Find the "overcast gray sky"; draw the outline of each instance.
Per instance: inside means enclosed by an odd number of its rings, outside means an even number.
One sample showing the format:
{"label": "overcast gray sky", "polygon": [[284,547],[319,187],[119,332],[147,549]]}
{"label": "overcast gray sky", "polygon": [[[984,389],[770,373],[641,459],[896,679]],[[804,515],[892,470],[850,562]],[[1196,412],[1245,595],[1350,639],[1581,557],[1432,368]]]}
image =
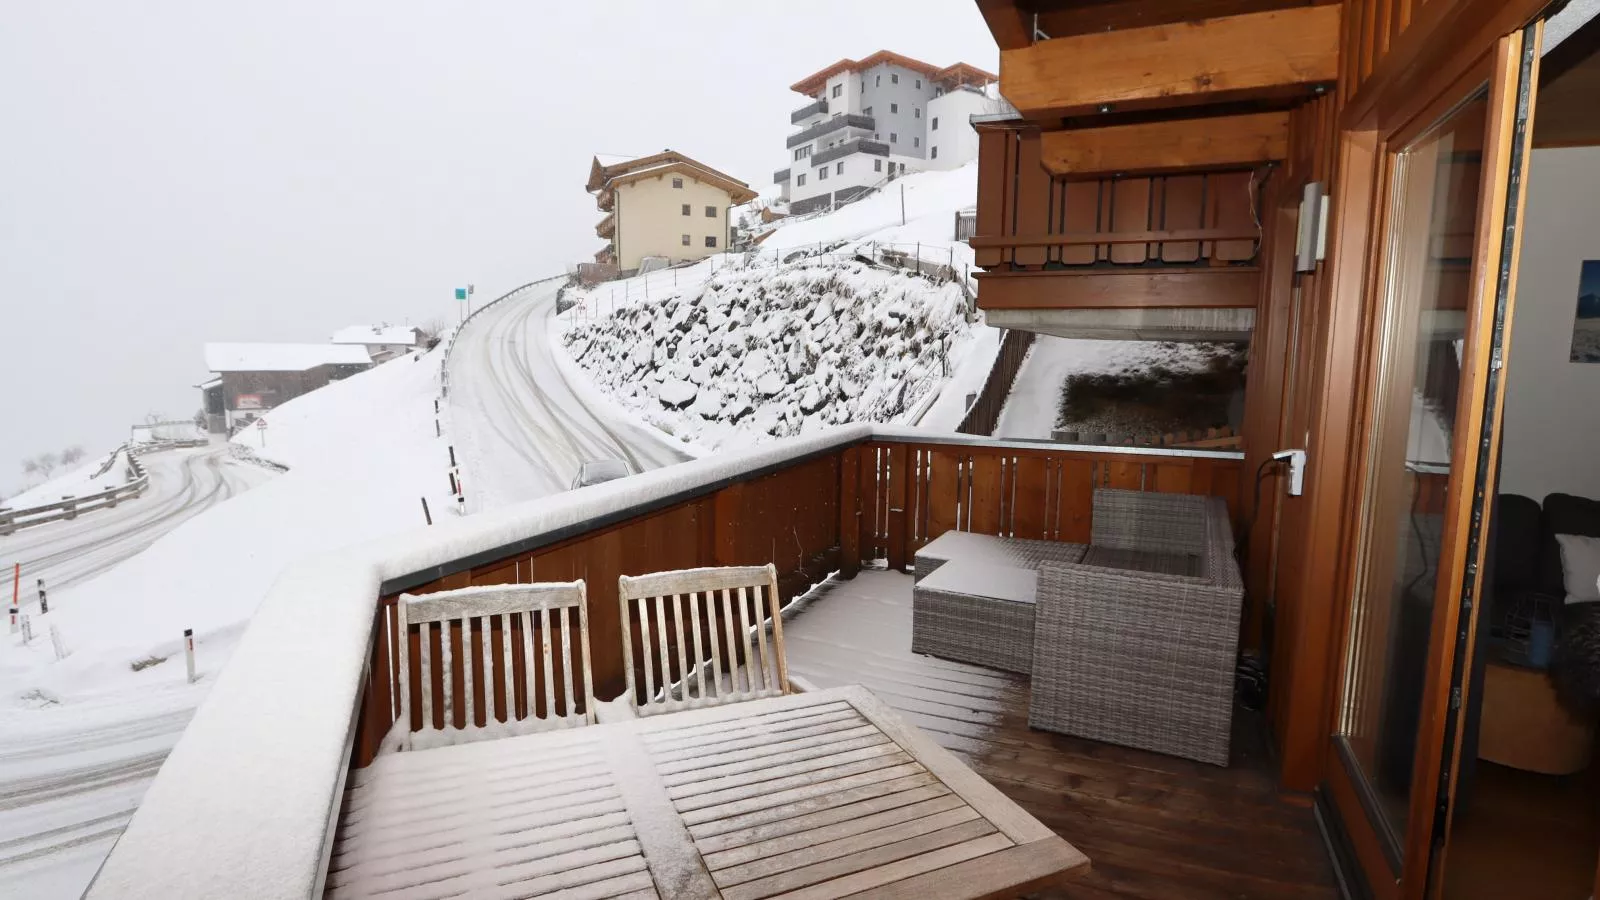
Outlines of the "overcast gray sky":
{"label": "overcast gray sky", "polygon": [[786,86],[831,62],[887,48],[942,66],[961,59],[995,72],[998,54],[971,0],[817,0],[799,5],[764,2],[277,2],[273,3],[7,1],[0,44],[0,491],[18,487],[22,457],[78,443],[94,454],[114,446],[148,410],[186,417],[198,409],[205,341],[321,341],[340,326],[373,321],[417,321],[456,314],[451,288],[472,280],[480,301],[593,254],[598,213],[582,187],[592,153],[645,154],[672,146],[771,193],[770,172],[787,165],[788,113],[803,101]]}

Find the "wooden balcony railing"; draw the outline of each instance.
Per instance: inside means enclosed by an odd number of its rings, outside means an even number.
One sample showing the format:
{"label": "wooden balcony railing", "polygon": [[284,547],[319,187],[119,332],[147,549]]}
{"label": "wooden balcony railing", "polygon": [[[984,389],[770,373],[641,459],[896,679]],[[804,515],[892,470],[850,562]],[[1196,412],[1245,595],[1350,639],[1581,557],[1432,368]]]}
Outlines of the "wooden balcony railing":
{"label": "wooden balcony railing", "polygon": [[[393,632],[393,604],[401,591],[416,594],[479,585],[586,579],[596,697],[611,698],[622,692],[626,680],[616,593],[618,576],[702,566],[777,564],[785,603],[835,570],[853,576],[863,560],[885,559],[892,569],[906,569],[915,550],[949,530],[1087,543],[1092,492],[1097,486],[1222,495],[1237,509],[1240,461],[1228,454],[1188,454],[930,437],[907,431],[792,459],[782,466],[641,508],[616,521],[593,523],[579,534],[541,534],[438,569],[386,581],[379,605],[370,681],[363,705],[353,758],[358,767],[369,763],[399,712],[397,635]],[[500,666],[502,635],[494,630],[488,636],[452,634],[454,669],[432,677],[465,683],[463,663],[470,655],[476,672],[485,646]],[[511,718],[515,701],[479,684],[475,726]],[[413,647],[409,684],[420,683],[419,655]],[[522,683],[521,657],[513,654],[513,683]]]}
{"label": "wooden balcony railing", "polygon": [[[584,578],[588,585],[596,697],[613,698],[625,688],[617,576],[705,565],[776,563],[785,602],[833,571],[852,577],[865,559],[905,568],[918,547],[949,529],[1067,541],[1087,541],[1095,486],[1220,495],[1239,511],[1242,454],[1012,442],[897,429],[851,426],[754,450],[689,463],[346,550],[297,565],[281,576],[88,892],[89,896],[156,897],[185,895],[299,897],[321,895],[348,769],[366,764],[396,718],[397,657],[392,612],[396,596],[473,585]],[[451,634],[452,668],[438,674],[460,683],[469,654],[501,654],[502,634]],[[526,702],[495,687],[486,699],[473,703],[478,725],[511,717]]]}
{"label": "wooden balcony railing", "polygon": [[[977,222],[972,244],[976,264],[987,271],[979,276],[980,308],[1057,307],[1255,307],[1259,272],[1254,264],[1260,245],[1258,177],[1249,169],[1217,170],[1134,177],[1095,175],[1057,178],[1042,164],[1039,131],[1003,122],[980,129]],[[1047,276],[1048,290],[1042,288],[1037,276]],[[1071,281],[1059,276],[1096,276]]]}

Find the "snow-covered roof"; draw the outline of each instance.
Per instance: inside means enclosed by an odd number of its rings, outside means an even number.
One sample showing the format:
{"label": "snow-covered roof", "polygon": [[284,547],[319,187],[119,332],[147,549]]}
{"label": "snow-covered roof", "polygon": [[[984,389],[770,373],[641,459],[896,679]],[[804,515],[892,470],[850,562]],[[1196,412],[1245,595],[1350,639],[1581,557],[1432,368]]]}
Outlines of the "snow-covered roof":
{"label": "snow-covered roof", "polygon": [[360,365],[370,364],[371,360],[365,348],[357,345],[293,343],[206,343],[204,349],[207,368],[213,372],[267,371],[303,371],[327,364]]}
{"label": "snow-covered roof", "polygon": [[410,345],[416,342],[416,332],[409,326],[386,325],[355,325],[338,330],[332,335],[331,342],[335,344],[397,344]]}

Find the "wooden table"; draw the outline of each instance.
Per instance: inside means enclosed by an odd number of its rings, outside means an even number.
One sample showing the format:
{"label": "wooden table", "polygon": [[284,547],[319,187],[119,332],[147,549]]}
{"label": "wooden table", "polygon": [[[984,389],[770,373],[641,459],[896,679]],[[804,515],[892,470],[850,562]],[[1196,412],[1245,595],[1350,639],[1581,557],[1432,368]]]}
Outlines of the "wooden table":
{"label": "wooden table", "polygon": [[984,898],[1013,896],[1085,871],[1088,859],[860,687],[846,687],[602,725],[384,756],[351,777],[327,882],[332,897],[526,896],[707,898],[826,897]]}

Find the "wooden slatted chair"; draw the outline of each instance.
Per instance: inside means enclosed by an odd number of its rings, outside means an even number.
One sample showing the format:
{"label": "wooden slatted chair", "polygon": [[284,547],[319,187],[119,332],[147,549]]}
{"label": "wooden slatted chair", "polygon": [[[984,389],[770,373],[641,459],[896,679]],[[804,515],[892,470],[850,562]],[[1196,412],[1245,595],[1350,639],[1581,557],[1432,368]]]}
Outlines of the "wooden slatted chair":
{"label": "wooden slatted chair", "polygon": [[[628,699],[637,715],[648,715],[788,694],[790,686],[782,636],[781,608],[775,566],[700,568],[619,578],[619,605]],[[638,630],[640,654],[635,654],[633,634]]]}
{"label": "wooden slatted chair", "polygon": [[[481,586],[421,595],[402,594],[394,609],[398,644],[400,715],[395,727],[398,748],[410,750],[493,737],[592,724],[596,721],[585,582]],[[579,657],[574,655],[573,628],[576,626]],[[414,680],[411,661],[413,647],[418,661]],[[414,703],[421,712],[413,722]]]}

